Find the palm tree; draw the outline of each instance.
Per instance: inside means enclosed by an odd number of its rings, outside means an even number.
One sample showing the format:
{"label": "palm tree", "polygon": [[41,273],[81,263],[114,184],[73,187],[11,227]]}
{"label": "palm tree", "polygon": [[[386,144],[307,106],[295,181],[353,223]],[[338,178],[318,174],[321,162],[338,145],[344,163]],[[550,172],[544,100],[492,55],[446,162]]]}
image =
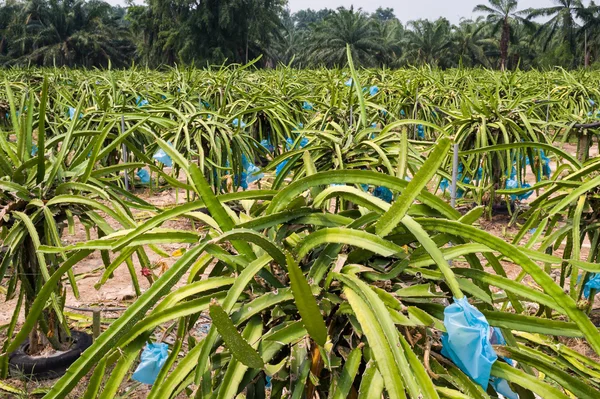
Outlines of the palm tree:
{"label": "palm tree", "polygon": [[149,0],[146,5],[129,5],[126,18],[136,46],[136,59],[147,66],[171,65],[178,61],[178,51],[187,47],[196,48],[192,40],[188,25],[186,22],[189,17],[183,7],[177,7],[175,2],[167,2],[163,0]]}
{"label": "palm tree", "polygon": [[314,63],[329,66],[340,66],[345,64],[347,60],[346,51],[346,43],[350,46],[353,60],[357,64],[365,66],[373,66],[377,64],[376,55],[383,48],[378,40],[378,36],[373,23],[366,13],[359,9],[355,11],[352,7],[348,9],[340,7],[337,12],[329,16],[322,22],[314,26],[310,38],[312,54],[309,59]]}
{"label": "palm tree", "polygon": [[0,56],[3,57],[7,55],[9,43],[11,39],[11,32],[12,28],[16,26],[16,19],[20,11],[22,6],[20,3],[12,2],[8,2],[0,7]]}
{"label": "palm tree", "polygon": [[514,68],[518,66],[526,69],[538,66],[537,61],[539,60],[538,53],[539,46],[536,44],[535,35],[538,28],[535,24],[530,22],[526,23],[515,23],[511,31],[509,57],[508,67]]}
{"label": "palm tree", "polygon": [[465,19],[461,20],[458,26],[453,26],[453,47],[455,54],[465,66],[471,67],[481,65],[487,68],[491,67],[490,62],[485,53],[486,35],[485,28],[486,26],[483,21],[483,17],[479,17],[476,21]]}
{"label": "palm tree", "polygon": [[404,28],[401,22],[396,18],[386,20],[382,20],[380,15],[377,19],[373,16],[374,22],[374,28],[376,32],[376,35],[380,44],[380,48],[376,55],[377,61],[379,65],[395,66],[397,65],[402,53],[402,38],[404,34]]}
{"label": "palm tree", "polygon": [[[584,47],[584,63],[585,67],[589,67],[591,55],[591,49],[597,51],[598,45],[600,41],[600,6],[598,5],[592,0],[588,7],[584,7],[581,11],[578,16],[584,22],[579,32],[579,37],[581,40],[583,35]],[[593,47],[589,45],[593,43]]]}
{"label": "palm tree", "polygon": [[543,45],[544,52],[552,40],[558,36],[568,44],[568,50],[575,63],[576,47],[575,39],[578,24],[575,19],[585,14],[586,8],[580,0],[552,0],[556,6],[538,9],[529,9],[525,11],[528,19],[543,17],[550,17],[550,20],[543,24],[538,33],[546,33]]}
{"label": "palm tree", "polygon": [[274,40],[268,50],[268,54],[272,61],[285,64],[288,64],[294,60],[294,65],[297,65],[303,61],[303,55],[306,44],[306,32],[297,27],[293,17],[290,14],[287,10],[281,15],[281,29],[277,36],[277,40]]}
{"label": "palm tree", "polygon": [[482,4],[478,5],[474,8],[474,12],[478,12],[487,13],[487,19],[490,24],[492,24],[494,33],[500,30],[501,32],[500,43],[500,66],[503,71],[506,67],[508,58],[511,29],[511,24],[514,19],[519,19],[517,8],[518,4],[517,0],[489,0],[489,6]]}
{"label": "palm tree", "polygon": [[31,0],[26,5],[18,22],[22,27],[21,35],[14,42],[13,51],[14,63],[21,64],[31,63],[39,65],[96,66],[107,66],[110,61],[115,65],[126,65],[133,45],[128,39],[128,30],[124,24],[118,25],[119,17],[111,5],[103,1],[95,0],[88,2],[69,0],[47,2],[38,0]]}
{"label": "palm tree", "polygon": [[428,20],[409,21],[408,25],[410,29],[406,30],[404,43],[407,48],[403,58],[408,64],[426,64],[447,67],[451,66],[448,57],[450,48],[452,44],[450,32],[451,27],[449,21],[443,18],[441,18],[433,22]]}

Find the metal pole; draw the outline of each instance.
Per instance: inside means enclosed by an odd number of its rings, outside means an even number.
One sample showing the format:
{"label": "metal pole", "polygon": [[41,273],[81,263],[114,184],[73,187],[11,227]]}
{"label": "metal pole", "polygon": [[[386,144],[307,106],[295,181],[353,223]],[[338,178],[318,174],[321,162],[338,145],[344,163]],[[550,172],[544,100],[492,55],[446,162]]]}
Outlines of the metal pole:
{"label": "metal pole", "polygon": [[[413,110],[413,119],[416,120],[417,118],[418,106],[418,102],[419,90],[418,85],[417,88],[415,90],[415,102]],[[413,124],[413,138],[416,139],[417,137],[417,125],[415,124]]]}
{"label": "metal pole", "polygon": [[[122,152],[123,162],[127,164],[128,160],[127,148],[124,142],[122,145]],[[125,176],[124,174],[125,180],[125,187],[126,191],[129,191],[129,176],[127,171],[125,171]],[[124,115],[122,115],[121,120],[121,128],[122,132],[120,133],[124,134],[125,132],[125,124]]]}
{"label": "metal pole", "polygon": [[453,160],[452,179],[451,203],[452,208],[456,208],[457,190],[458,168],[458,155],[459,149],[458,144],[454,144]]}
{"label": "metal pole", "polygon": [[[452,169],[451,198],[451,203],[452,209],[456,207],[457,190],[458,168],[458,155],[459,149],[458,144],[454,144],[453,149],[453,165]],[[453,263],[452,260],[449,260],[448,263],[451,267]],[[452,242],[450,242],[448,246],[452,246]]]}

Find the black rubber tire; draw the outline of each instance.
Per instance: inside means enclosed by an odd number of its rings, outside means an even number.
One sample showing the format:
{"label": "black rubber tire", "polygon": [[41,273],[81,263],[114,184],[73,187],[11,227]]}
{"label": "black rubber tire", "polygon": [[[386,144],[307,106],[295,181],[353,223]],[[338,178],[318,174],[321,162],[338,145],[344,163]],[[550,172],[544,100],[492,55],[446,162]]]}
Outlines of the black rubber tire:
{"label": "black rubber tire", "polygon": [[17,378],[23,377],[36,380],[54,379],[63,375],[71,364],[73,364],[92,343],[92,336],[86,333],[78,331],[71,331],[71,335],[73,342],[70,349],[63,353],[48,357],[42,356],[31,356],[26,353],[29,345],[29,340],[27,340],[15,351],[9,355],[9,363],[11,376]]}
{"label": "black rubber tire", "polygon": [[504,202],[500,204],[496,204],[492,206],[492,214],[493,216],[498,215],[508,215],[515,212],[517,208],[516,209],[516,205],[512,202],[510,204],[510,212],[508,205]]}

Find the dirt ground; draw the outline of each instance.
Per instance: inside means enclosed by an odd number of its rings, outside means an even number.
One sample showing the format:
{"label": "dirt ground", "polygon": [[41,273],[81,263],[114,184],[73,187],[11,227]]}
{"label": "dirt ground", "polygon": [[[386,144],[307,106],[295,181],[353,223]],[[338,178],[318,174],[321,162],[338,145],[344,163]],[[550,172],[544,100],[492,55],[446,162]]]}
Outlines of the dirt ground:
{"label": "dirt ground", "polygon": [[[104,266],[99,253],[94,253],[74,268],[74,272],[78,278],[77,285],[80,294],[77,298],[71,289],[68,289],[66,305],[71,308],[89,308],[97,306],[103,308],[125,308],[135,300],[135,292],[128,269],[125,265],[121,265],[114,273],[114,277],[97,290],[95,286],[101,277]],[[518,225],[509,226],[509,218],[505,216],[496,216],[491,221],[483,218],[478,222],[482,229],[511,242],[519,229]],[[185,194],[181,191],[177,197],[174,190],[155,191],[151,195],[147,188],[137,194],[152,204],[163,207],[185,202]],[[127,394],[127,398],[145,398],[148,392],[148,387],[134,382],[127,382],[121,389],[120,394]],[[91,314],[73,309],[68,309],[68,316],[78,328],[91,328]],[[151,261],[156,267],[155,271],[159,272],[171,266],[178,257],[172,256],[164,258],[147,249],[147,253]],[[9,324],[17,300],[10,300],[0,304],[0,326]],[[64,235],[64,243],[69,244],[87,240],[86,232],[80,224],[73,235]],[[167,221],[162,227],[188,230],[193,228],[192,224],[186,219]],[[137,278],[142,292],[150,286],[148,280],[142,275],[139,261],[135,256],[133,260]],[[27,384],[12,379],[9,384],[20,387],[28,391],[33,388],[50,386],[53,382],[49,381],[40,384],[34,383]],[[503,265],[509,278],[516,278],[522,269],[509,262],[503,261]],[[568,344],[589,356],[594,354],[581,340],[570,340]],[[171,255],[186,245],[162,245],[162,249]],[[120,311],[105,311],[101,316],[106,319],[113,319],[119,316]],[[566,144],[562,148],[573,155],[576,151],[576,145]],[[589,250],[589,243],[583,243],[582,256],[586,257]],[[528,182],[533,185],[536,179],[529,173]],[[599,154],[596,144],[592,151],[592,156]],[[137,215],[141,218],[150,217],[143,212]],[[108,221],[117,229],[118,225],[113,221]],[[552,169],[556,171],[556,164],[553,160]],[[534,283],[527,277],[525,283]],[[19,319],[20,324],[24,319],[22,314]],[[77,397],[82,393],[78,391],[73,398]],[[4,334],[0,331],[0,340]],[[529,233],[524,240],[529,238]]]}

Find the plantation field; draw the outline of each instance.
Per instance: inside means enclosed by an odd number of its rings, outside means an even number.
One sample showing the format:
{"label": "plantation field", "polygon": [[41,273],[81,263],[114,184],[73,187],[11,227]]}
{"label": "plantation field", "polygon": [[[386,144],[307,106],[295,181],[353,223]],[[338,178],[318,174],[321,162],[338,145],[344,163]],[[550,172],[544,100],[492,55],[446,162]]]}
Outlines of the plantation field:
{"label": "plantation field", "polygon": [[[594,398],[600,391],[600,345],[594,299],[600,284],[600,145],[600,73],[586,71],[510,72],[458,69],[355,70],[350,59],[347,70],[254,69],[252,65],[206,69],[88,71],[60,69],[6,70],[0,92],[0,292],[7,299],[0,308],[0,397],[93,398],[281,397],[440,398]],[[14,352],[24,350],[24,356],[46,356],[54,351],[73,351],[72,331],[96,334],[95,340],[69,366],[47,381],[35,381],[35,372],[15,364]],[[163,356],[148,367],[145,357],[153,348]],[[104,308],[96,325],[89,308]]]}

